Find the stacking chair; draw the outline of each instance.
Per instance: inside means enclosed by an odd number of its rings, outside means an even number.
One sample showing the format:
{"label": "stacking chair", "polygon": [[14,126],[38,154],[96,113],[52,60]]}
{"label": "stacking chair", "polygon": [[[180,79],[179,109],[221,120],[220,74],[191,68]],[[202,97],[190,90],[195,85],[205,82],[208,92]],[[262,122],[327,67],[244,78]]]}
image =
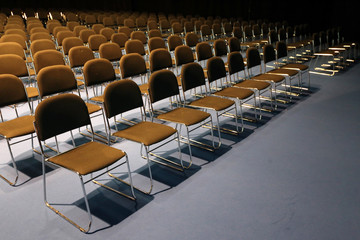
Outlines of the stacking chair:
{"label": "stacking chair", "polygon": [[[0,173],[0,177],[4,180],[10,185],[15,186],[17,182],[19,175],[16,164],[13,152],[12,151],[11,146],[15,144],[20,143],[26,140],[31,139],[32,149],[34,149],[33,139],[34,129],[33,125],[34,117],[32,111],[24,86],[22,82],[19,78],[12,74],[0,74],[0,114],[1,118],[0,127],[0,136],[6,140],[9,150],[13,167],[15,171],[15,180],[10,180],[1,174]],[[10,120],[5,121],[1,111],[2,107],[13,106],[15,113],[15,117],[5,117]],[[20,116],[17,110],[17,106],[28,102],[29,112],[24,115]],[[24,137],[29,136],[30,134],[30,138],[23,139]],[[4,153],[1,154],[4,156]]]}
{"label": "stacking chair", "polygon": [[276,61],[282,69],[291,69],[296,70],[300,72],[300,89],[302,90],[304,89],[302,86],[303,80],[303,76],[306,72],[307,73],[308,77],[308,86],[307,91],[310,86],[310,70],[309,66],[305,64],[295,63],[289,62],[288,57],[288,53],[287,46],[285,42],[279,41],[276,45],[276,53],[277,61]]}
{"label": "stacking chair", "polygon": [[187,63],[193,62],[195,61],[193,52],[192,51],[190,47],[186,45],[176,46],[174,53],[175,59],[176,73],[178,77],[180,74],[181,69],[182,65],[186,64]]}
{"label": "stacking chair", "polygon": [[90,29],[84,29],[80,31],[79,36],[82,41],[83,41],[84,45],[88,45],[88,40],[91,35],[95,35],[96,34],[94,30]]}
{"label": "stacking chair", "polygon": [[[183,66],[181,73],[183,100],[184,104],[188,105],[188,106],[202,109],[206,111],[210,110],[215,113],[217,125],[218,137],[219,138],[218,145],[214,148],[219,148],[221,144],[221,135],[220,131],[236,135],[239,132],[237,118],[235,118],[235,130],[224,128],[220,128],[219,117],[225,115],[232,110],[236,113],[233,115],[237,116],[237,111],[236,106],[234,101],[229,99],[209,95],[210,91],[206,85],[205,76],[202,68],[200,64],[193,62],[195,63],[190,63]],[[186,100],[186,91],[193,91],[192,95],[196,96],[194,100],[193,98]]]}
{"label": "stacking chair", "polygon": [[51,35],[47,32],[34,32],[36,33],[32,33],[30,36],[30,40],[29,38],[30,43],[30,47],[31,47],[31,43],[36,40],[41,39],[46,39],[54,41],[53,40],[53,39]]}
{"label": "stacking chair", "polygon": [[89,47],[81,45],[83,46],[75,46],[70,49],[68,54],[69,62],[70,66],[76,75],[79,83],[80,83],[81,80],[83,84],[83,68],[86,62],[95,58],[95,57],[92,50]]}
{"label": "stacking chair", "polygon": [[[134,81],[138,84],[143,95],[146,97],[148,93],[147,91],[148,89],[148,69],[146,65],[146,63],[144,59],[140,54],[136,53],[126,53],[120,60],[120,68],[121,78],[124,79],[128,78],[133,80]],[[140,78],[140,81],[138,81],[138,78]]]}
{"label": "stacking chair", "polygon": [[33,55],[34,61],[34,66],[35,74],[38,74],[41,69],[47,66],[56,65],[65,65],[65,61],[62,53],[56,50],[50,49],[45,49],[47,50],[42,50],[37,52]]}
{"label": "stacking chair", "polygon": [[153,37],[148,40],[148,50],[150,55],[152,51],[156,49],[162,48],[163,49],[167,49],[165,41],[162,37]]}
{"label": "stacking chair", "polygon": [[[247,78],[245,70],[245,66],[243,58],[240,52],[230,52],[227,58],[228,71],[229,77],[233,87],[247,88],[254,91],[258,98],[258,105],[261,110],[268,110],[262,108],[261,103],[261,99],[265,99],[270,101],[271,107],[269,111],[273,110],[273,100],[271,84],[269,82],[265,81],[250,79],[246,79]],[[267,92],[269,92],[270,98],[262,95]],[[242,71],[244,73],[245,79],[239,76]],[[261,119],[261,114],[260,117]]]}
{"label": "stacking chair", "polygon": [[124,33],[126,34],[128,38],[130,38],[131,32],[134,30],[126,26],[120,26],[118,29],[118,33]]}
{"label": "stacking chair", "polygon": [[148,37],[149,39],[153,37],[161,37],[162,39],[162,35],[160,30],[158,29],[152,29],[148,31]]}
{"label": "stacking chair", "polygon": [[206,61],[212,57],[214,56],[213,49],[209,43],[207,42],[201,42],[196,45],[196,58],[199,64],[203,67],[206,76]]}
{"label": "stacking chair", "polygon": [[106,27],[101,23],[95,23],[97,24],[93,24],[91,28],[91,29],[95,31],[96,34],[100,34],[100,30]]}
{"label": "stacking chair", "polygon": [[236,37],[230,37],[228,40],[229,53],[234,52],[241,52],[241,45],[240,40]]}
{"label": "stacking chair", "polygon": [[168,50],[164,49],[154,49],[150,54],[149,58],[150,66],[149,71],[150,69],[150,74],[154,72],[159,70],[164,69],[172,70],[173,66],[171,55]]}
{"label": "stacking chair", "polygon": [[111,39],[112,35],[116,32],[115,31],[114,29],[109,27],[106,27],[100,30],[100,34],[106,37],[107,41],[111,41]]}
{"label": "stacking chair", "polygon": [[[277,61],[275,49],[272,44],[267,44],[263,47],[263,51],[264,71],[268,74],[273,74],[283,76],[288,79],[288,87],[287,85],[288,90],[288,94],[291,100],[292,95],[299,95],[291,92],[292,85],[291,81],[296,78],[298,79],[298,85],[300,88],[300,73],[298,70],[285,68],[281,68],[281,67],[276,65],[276,61]],[[269,63],[275,63],[272,70],[267,71],[265,66],[270,66]]]}
{"label": "stacking chair", "polygon": [[83,25],[78,25],[80,26],[75,26],[73,31],[78,38],[80,35],[80,31],[83,30],[89,29],[87,27]]}
{"label": "stacking chair", "polygon": [[63,38],[62,48],[62,52],[64,56],[65,60],[65,62],[68,64],[66,65],[70,65],[68,57],[69,51],[72,47],[79,46],[83,46],[83,43],[81,39],[77,37],[68,37],[64,39]]}
{"label": "stacking chair", "polygon": [[211,42],[211,40],[213,40],[212,36],[212,32],[210,26],[206,24],[202,24],[204,25],[201,25],[200,30],[200,34],[201,38],[200,36],[201,41],[207,41]]}
{"label": "stacking chair", "polygon": [[216,56],[222,57],[226,59],[227,58],[228,50],[227,42],[223,39],[216,39],[213,44],[214,54]]}
{"label": "stacking chair", "polygon": [[195,49],[196,45],[200,42],[199,36],[198,38],[198,35],[193,32],[190,32],[185,35],[185,45],[189,46],[195,53]]}
{"label": "stacking chair", "polygon": [[75,31],[74,30],[75,27],[80,25],[81,24],[77,21],[67,21],[66,23],[66,27],[68,27],[71,31]]}
{"label": "stacking chair", "polygon": [[[149,95],[151,115],[153,119],[156,119],[174,124],[178,130],[181,139],[188,145],[190,156],[190,161],[192,161],[192,154],[191,145],[212,151],[216,148],[214,140],[213,129],[213,124],[211,114],[198,109],[186,107],[181,107],[178,103],[175,108],[170,101],[170,109],[168,110],[161,109],[161,111],[154,107],[161,105],[160,104],[164,100],[170,98],[175,98],[176,100],[171,102],[180,103],[180,92],[176,76],[172,71],[164,69],[155,72],[150,75],[149,82]],[[210,130],[212,138],[212,146],[209,147],[204,141],[201,141],[190,138],[190,133],[201,127],[210,124]],[[186,131],[186,136],[181,136],[182,128]]]}
{"label": "stacking chair", "polygon": [[[141,157],[146,159],[149,173],[150,185],[149,191],[134,187],[138,190],[149,195],[152,191],[153,185],[153,181],[150,161],[165,165],[163,157],[156,154],[155,151],[166,144],[170,143],[174,140],[179,140],[179,137],[176,129],[164,124],[147,121],[141,92],[137,84],[133,81],[129,79],[125,79],[108,84],[104,92],[104,109],[106,117],[109,136],[108,142],[110,142],[110,137],[114,137],[127,140],[138,143],[141,145],[140,151]],[[140,116],[136,114],[137,121],[127,122],[123,125],[129,126],[124,129],[119,129],[117,126],[117,121],[116,117],[120,115],[122,116],[133,110],[137,110],[138,108],[140,111]],[[169,165],[178,170],[183,170],[183,165],[180,146],[180,141],[178,141],[179,160],[180,164],[177,163],[175,166]],[[115,132],[111,132],[110,118],[114,120]],[[150,155],[157,158],[150,158]],[[145,153],[143,153],[143,149],[145,149]]]}
{"label": "stacking chair", "polygon": [[215,24],[212,24],[211,28],[212,32],[212,38],[214,39],[218,39],[223,37],[223,33],[221,25],[217,23],[213,23]]}
{"label": "stacking chair", "polygon": [[72,37],[76,37],[74,32],[70,31],[61,31],[57,33],[56,38],[56,43],[59,50],[62,50],[63,41],[65,38]]}
{"label": "stacking chair", "polygon": [[[78,146],[75,145],[72,130],[85,126],[90,126],[91,130],[93,129],[88,112],[87,107],[83,100],[79,96],[72,94],[63,94],[43,100],[36,109],[34,125],[42,154],[44,199],[46,206],[70,223],[82,232],[87,232],[91,229],[92,218],[85,188],[86,183],[92,182],[104,187],[114,192],[135,200],[135,196],[132,184],[131,173],[127,155],[125,152],[116,148],[94,141],[94,138],[90,141]],[[77,223],[66,216],[49,203],[47,196],[47,186],[45,168],[45,164],[49,164],[67,170],[74,173],[79,176],[89,222],[86,227],[82,227]],[[97,178],[121,166],[123,164],[127,164],[127,173],[130,179],[131,195],[126,195],[108,186],[96,181]],[[57,136],[69,132],[73,140],[73,148],[62,152],[53,156],[47,156],[42,144],[44,141],[55,137],[57,144]],[[126,159],[120,163],[118,162],[123,159]]]}
{"label": "stacking chair", "polygon": [[[254,47],[252,47],[247,49],[246,54],[246,66],[248,74],[248,77],[251,79],[265,81],[269,82],[272,86],[272,90],[275,94],[273,97],[274,97],[275,101],[275,108],[277,108],[277,101],[285,103],[289,102],[286,100],[282,100],[278,99],[276,94],[279,93],[283,92],[286,96],[286,98],[289,98],[288,94],[287,96],[286,85],[285,88],[285,92],[277,88],[280,86],[285,85],[285,82],[286,81],[285,77],[281,75],[271,74],[266,73],[264,69],[262,67],[260,54],[258,49]],[[256,68],[259,68],[259,74],[254,74],[252,70]]]}
{"label": "stacking chair", "polygon": [[250,107],[254,109],[255,120],[248,119],[246,120],[252,121],[256,121],[258,117],[257,116],[256,101],[256,97],[253,91],[249,89],[234,87],[231,86],[227,87],[228,83],[226,70],[224,61],[220,57],[214,56],[207,61],[207,78],[213,95],[229,98],[236,101],[238,104],[239,111],[240,116],[237,115],[233,117],[239,117],[241,120],[241,126],[242,124],[241,133],[244,129],[243,104],[253,99],[254,104]]}
{"label": "stacking chair", "polygon": [[107,43],[107,41],[106,37],[101,34],[97,34],[89,36],[88,43],[88,47],[93,51],[95,58],[99,57],[99,48],[101,44],[106,43]]}
{"label": "stacking chair", "polygon": [[0,74],[11,74],[21,79],[25,87],[28,99],[32,101],[34,99],[38,97],[38,92],[36,87],[37,86],[33,84],[33,80],[28,67],[24,59],[18,55],[14,54],[1,54],[0,57]]}
{"label": "stacking chair", "polygon": [[131,39],[127,41],[126,40],[125,46],[125,50],[126,54],[133,53],[137,53],[141,55],[144,59],[146,61],[147,67],[147,69],[149,65],[148,60],[148,55],[146,50],[145,49],[144,45],[140,40],[136,39]]}
{"label": "stacking chair", "polygon": [[180,36],[174,35],[170,35],[172,36],[169,36],[167,40],[168,48],[169,52],[173,54],[174,51],[177,46],[179,46],[184,45],[183,40]]}
{"label": "stacking chair", "polygon": [[171,27],[170,22],[166,19],[163,19],[159,20],[159,28],[162,34],[163,39],[164,38],[169,38],[167,37],[171,35]]}
{"label": "stacking chair", "polygon": [[109,42],[108,42],[100,45],[99,50],[99,54],[100,58],[104,58],[107,59],[112,62],[113,66],[114,64],[116,74],[120,74],[119,67],[119,62],[123,54],[122,55],[122,51],[119,45],[115,43]]}
{"label": "stacking chair", "polygon": [[118,33],[114,33],[111,37],[111,42],[118,44],[122,50],[125,48],[125,44],[129,39],[129,37],[124,33],[120,33],[120,32]]}

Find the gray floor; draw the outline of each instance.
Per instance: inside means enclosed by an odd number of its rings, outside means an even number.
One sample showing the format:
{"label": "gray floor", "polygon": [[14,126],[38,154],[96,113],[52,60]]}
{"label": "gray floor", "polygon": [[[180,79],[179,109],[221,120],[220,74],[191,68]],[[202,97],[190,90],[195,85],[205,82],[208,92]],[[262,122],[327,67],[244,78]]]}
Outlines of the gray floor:
{"label": "gray floor", "polygon": [[[359,107],[360,99],[360,65],[356,64],[333,77],[312,75],[312,93],[298,97],[291,105],[282,105],[276,113],[266,113],[261,124],[246,124],[245,132],[237,137],[223,135],[224,145],[213,154],[203,150],[194,150],[194,166],[183,174],[157,165],[152,166],[155,181],[153,194],[148,196],[136,191],[138,199],[136,203],[90,184],[87,188],[93,219],[92,229],[89,234],[82,233],[44,206],[43,197],[40,158],[29,151],[29,143],[23,143],[14,148],[21,173],[18,187],[11,187],[0,181],[0,239],[133,239],[186,239],[287,240],[291,239],[308,240],[341,240],[360,239],[360,193],[358,184],[360,180],[360,153],[359,149],[360,137]],[[86,224],[86,215],[78,181],[72,174],[60,169],[48,169],[47,177],[49,186],[50,201],[70,204],[58,207],[82,224]],[[146,168],[141,168],[146,163],[138,157],[139,146],[125,142],[115,144],[129,153],[135,183],[145,188],[148,180]],[[1,141],[1,171],[11,174],[11,167],[5,163],[10,159],[6,145]],[[187,151],[184,146],[184,158],[188,159]]]}

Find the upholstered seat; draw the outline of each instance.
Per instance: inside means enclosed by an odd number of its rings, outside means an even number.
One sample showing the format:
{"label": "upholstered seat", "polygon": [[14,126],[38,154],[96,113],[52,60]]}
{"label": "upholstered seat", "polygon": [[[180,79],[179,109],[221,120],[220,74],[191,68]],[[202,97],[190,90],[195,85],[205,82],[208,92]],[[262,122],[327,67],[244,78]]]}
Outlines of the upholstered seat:
{"label": "upholstered seat", "polygon": [[18,118],[3,122],[0,123],[0,135],[1,135],[8,139],[15,137],[18,137],[33,133],[34,131],[33,123],[34,119],[34,116],[28,115],[27,116],[23,116]]}

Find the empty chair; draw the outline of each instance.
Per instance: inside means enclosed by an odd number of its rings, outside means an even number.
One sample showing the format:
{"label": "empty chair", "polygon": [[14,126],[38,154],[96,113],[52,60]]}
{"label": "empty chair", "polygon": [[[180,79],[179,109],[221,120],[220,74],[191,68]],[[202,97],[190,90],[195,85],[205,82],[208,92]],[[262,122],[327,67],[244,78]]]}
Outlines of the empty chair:
{"label": "empty chair", "polygon": [[[212,138],[212,149],[205,149],[210,150],[215,149],[213,133],[213,126],[211,114],[204,111],[192,108],[183,107],[178,104],[174,107],[170,107],[169,110],[164,110],[159,113],[155,111],[159,103],[169,98],[176,98],[175,103],[180,103],[180,93],[176,76],[171,70],[159,70],[151,74],[149,80],[149,94],[151,114],[153,118],[174,124],[175,124],[181,137],[188,145],[190,156],[190,163],[188,167],[191,166],[192,160],[192,154],[191,145],[204,148],[200,142],[205,143],[198,138],[195,140],[190,137],[190,133],[198,129],[205,124],[210,124],[210,130]],[[180,134],[183,128],[186,133],[185,137]]]}
{"label": "empty chair", "polygon": [[237,51],[235,52],[241,52],[241,45],[240,40],[236,37],[230,37],[228,40],[229,53]]}
{"label": "empty chair", "polygon": [[7,42],[15,42],[21,45],[24,51],[28,50],[27,49],[27,46],[26,39],[22,36],[18,34],[4,34],[0,39],[0,43]]}
{"label": "empty chair", "polygon": [[115,68],[115,72],[118,76],[120,74],[119,63],[120,60],[122,56],[122,51],[119,45],[115,43],[109,42],[108,42],[100,45],[99,50],[99,57],[107,59],[112,62]]}
{"label": "empty chair", "polygon": [[[227,112],[234,111],[234,115],[237,116],[237,111],[235,102],[233,100],[209,95],[210,90],[206,84],[205,77],[203,70],[200,64],[193,62],[195,63],[190,63],[183,66],[181,72],[182,88],[184,95],[183,99],[184,103],[192,107],[203,109],[206,111],[209,110],[213,111],[216,115],[217,126],[219,142],[217,148],[219,148],[221,144],[221,137],[220,128],[219,117],[226,115]],[[235,118],[235,130],[233,129],[222,128],[221,131],[228,133],[235,134],[239,133],[237,118]],[[186,100],[186,91],[194,91],[195,95],[195,98],[190,94]]]}
{"label": "empty chair", "polygon": [[94,56],[97,57],[99,57],[99,55],[98,51],[101,44],[106,43],[107,43],[107,41],[106,37],[101,34],[97,34],[89,36],[88,43],[88,47],[94,52]]}
{"label": "empty chair", "polygon": [[130,38],[124,33],[114,33],[111,37],[111,42],[115,43],[119,45],[121,49],[124,49],[126,41]]}
{"label": "empty chair", "polygon": [[99,34],[101,29],[103,29],[105,26],[101,23],[95,23],[97,24],[93,24],[91,28],[96,34]]}
{"label": "empty chair", "polygon": [[214,23],[216,24],[212,24],[211,29],[212,33],[212,37],[213,39],[217,39],[222,38],[223,35],[221,34],[223,34],[222,29],[220,24]]}
{"label": "empty chair", "polygon": [[[123,80],[110,83],[106,88],[104,92],[104,110],[107,121],[107,125],[109,129],[109,138],[114,137],[135,142],[141,145],[141,149],[145,149],[145,153],[140,156],[146,158],[147,162],[147,166],[149,173],[150,186],[148,190],[136,189],[144,193],[149,194],[152,192],[153,184],[152,172],[150,162],[153,161],[159,163],[163,163],[162,158],[150,158],[150,156],[157,156],[154,152],[162,146],[175,140],[178,140],[179,162],[181,163],[174,166],[177,169],[182,166],[182,162],[180,144],[179,138],[176,129],[173,128],[164,124],[148,121],[145,113],[145,109],[140,89],[136,83],[129,79],[123,79]],[[139,109],[139,113],[136,111],[136,121],[126,122],[124,130],[117,127],[118,118],[116,117],[125,115],[130,111],[132,111]],[[113,131],[111,125],[117,130]],[[114,124],[109,122],[113,119]]]}
{"label": "empty chair", "polygon": [[[0,122],[0,136],[6,140],[9,150],[13,167],[15,171],[15,175],[14,180],[9,180],[9,177],[6,177],[0,173],[0,177],[4,180],[9,184],[13,186],[17,183],[19,175],[16,164],[14,154],[10,146],[20,142],[16,141],[19,137],[30,136],[30,138],[24,139],[21,142],[25,140],[31,139],[32,149],[34,149],[33,140],[34,129],[33,124],[34,118],[27,96],[24,86],[21,80],[17,77],[12,74],[0,74],[0,114],[2,122]],[[1,108],[10,106],[12,105],[15,112],[13,116],[7,116],[5,122],[1,110]],[[17,106],[19,104],[23,104],[27,102],[29,109],[25,114],[20,116],[18,115]],[[1,154],[4,156],[4,153]]]}
{"label": "empty chair", "polygon": [[171,28],[172,34],[182,36],[184,35],[184,30],[182,25],[178,22],[174,22],[171,26]]}
{"label": "empty chair", "polygon": [[150,52],[156,49],[162,48],[163,49],[167,49],[166,44],[163,38],[161,37],[152,37],[154,38],[150,38],[148,42],[148,49],[150,54],[152,53]]}
{"label": "empty chair", "polygon": [[73,31],[78,38],[80,36],[80,32],[81,30],[85,30],[88,29],[86,26],[82,25],[78,26],[75,26]]}
{"label": "empty chair", "polygon": [[157,49],[156,49],[151,52],[149,57],[150,67],[149,69],[151,73],[155,71],[163,69],[167,69],[172,70],[173,66],[171,55],[168,50],[161,48]]}
{"label": "empty chair", "polygon": [[214,54],[216,56],[222,57],[226,58],[228,53],[228,47],[226,41],[223,39],[216,39],[213,44]]}
{"label": "empty chair", "polygon": [[67,21],[66,23],[66,27],[68,27],[71,31],[75,31],[74,30],[75,27],[80,25],[81,24],[77,21]]}
{"label": "empty chair", "polygon": [[48,49],[46,50],[42,50],[37,52],[33,55],[34,69],[36,74],[38,74],[41,69],[47,66],[56,65],[65,65],[65,60],[64,62],[63,54],[56,50]]}
{"label": "empty chair", "polygon": [[254,110],[255,120],[257,120],[256,100],[254,92],[252,90],[248,89],[233,87],[227,87],[223,84],[227,82],[227,75],[224,61],[220,57],[214,56],[207,61],[207,78],[211,89],[215,86],[217,90],[213,91],[212,94],[228,98],[235,100],[238,104],[239,112],[240,116],[233,116],[236,117],[240,117],[242,126],[241,132],[244,130],[243,103],[248,101],[253,100],[254,103],[252,107]]}
{"label": "empty chair", "polygon": [[152,30],[148,31],[148,37],[149,39],[153,37],[161,37],[162,39],[162,35],[160,30],[158,29],[150,29]]}
{"label": "empty chair", "polygon": [[206,24],[202,24],[204,25],[201,25],[200,30],[201,41],[209,41],[213,39],[212,36],[212,32],[210,26]]}
{"label": "empty chair", "polygon": [[62,32],[58,32],[58,34],[56,36],[56,41],[58,48],[62,49],[63,41],[66,38],[71,37],[75,37],[75,33],[74,33],[71,31],[60,31]]}
{"label": "empty chair", "polygon": [[36,32],[30,35],[30,46],[32,42],[39,39],[45,39],[52,40],[52,36],[47,32]]}
{"label": "empty chair", "polygon": [[115,30],[114,29],[109,27],[106,27],[100,30],[100,34],[106,37],[107,41],[110,41],[112,36],[115,32]]}
{"label": "empty chair", "polygon": [[[44,100],[39,104],[36,110],[34,124],[42,155],[44,191],[44,199],[46,206],[83,232],[88,232],[91,226],[92,218],[85,188],[85,183],[93,182],[102,186],[106,186],[94,179],[126,163],[127,167],[127,173],[130,179],[131,193],[130,199],[135,199],[131,178],[131,173],[126,152],[95,141],[93,137],[91,141],[76,146],[73,137],[73,148],[51,157],[47,157],[42,144],[49,139],[65,133],[70,133],[69,136],[73,136],[71,130],[89,125],[92,133],[93,129],[85,102],[79,96],[72,94],[62,94]],[[78,224],[71,220],[49,203],[47,196],[47,188],[45,167],[45,163],[68,170],[79,177],[81,185],[89,222],[86,227],[80,227]],[[106,188],[115,192],[120,193],[120,192],[107,186]],[[83,176],[89,176],[84,182]],[[120,163],[120,159],[126,159]]]}
{"label": "empty chair", "polygon": [[199,43],[199,39],[198,35],[193,32],[190,32],[185,35],[185,45],[189,46],[194,52],[195,50],[195,46],[196,48],[197,43]]}
{"label": "empty chair", "polygon": [[68,55],[70,67],[72,68],[77,77],[79,81],[83,80],[83,67],[87,61],[94,59],[95,57],[93,52],[89,47],[85,46],[73,46],[69,51]]}
{"label": "empty chair", "polygon": [[190,47],[186,45],[182,45],[177,47],[176,47],[174,52],[175,60],[176,72],[179,77],[180,74],[181,66],[187,63],[193,62],[195,61],[193,52],[192,51]]}
{"label": "empty chair", "polygon": [[81,40],[82,40],[84,44],[88,44],[88,40],[91,35],[95,35],[96,34],[94,30],[90,29],[84,29],[80,31],[79,36]]}
{"label": "empty chair", "polygon": [[197,61],[201,64],[204,69],[205,71],[206,69],[206,60],[207,60],[214,56],[214,54],[211,45],[207,42],[201,42],[196,45],[196,55]]}
{"label": "empty chair", "polygon": [[159,21],[159,28],[162,34],[163,39],[164,38],[167,38],[171,33],[171,27],[170,22],[166,19],[162,19],[160,20]]}
{"label": "empty chair", "polygon": [[66,63],[69,65],[69,63],[68,54],[70,49],[75,46],[83,46],[83,43],[81,39],[77,37],[68,37],[64,39],[63,38],[62,47],[62,52],[63,52]]}
{"label": "empty chair", "polygon": [[56,46],[54,42],[52,40],[44,39],[38,39],[40,40],[36,40],[31,43],[30,48],[31,56],[34,56],[38,51],[45,50],[49,49],[56,50]]}
{"label": "empty chair", "polygon": [[125,46],[125,50],[126,54],[132,53],[136,53],[140,54],[144,58],[147,63],[147,67],[148,65],[148,56],[146,53],[146,51],[144,45],[140,40],[135,39],[131,39],[127,41],[126,40]]}
{"label": "empty chair", "polygon": [[183,45],[183,41],[181,37],[176,35],[172,35],[170,36],[169,36],[167,40],[168,48],[169,52],[173,53],[173,52],[177,46],[179,46]]}
{"label": "empty chair", "polygon": [[128,37],[129,39],[131,34],[131,33],[133,30],[126,26],[121,26],[118,28],[118,32],[121,33],[125,33]]}

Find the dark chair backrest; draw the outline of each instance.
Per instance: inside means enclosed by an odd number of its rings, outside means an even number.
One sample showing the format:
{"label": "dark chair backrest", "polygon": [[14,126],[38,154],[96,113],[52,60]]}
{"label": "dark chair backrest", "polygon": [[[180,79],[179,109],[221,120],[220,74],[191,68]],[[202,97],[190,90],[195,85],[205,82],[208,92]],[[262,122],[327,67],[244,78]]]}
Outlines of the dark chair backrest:
{"label": "dark chair backrest", "polygon": [[175,76],[174,72],[173,72],[169,70],[159,70],[150,75],[149,82],[149,94],[151,103],[154,103],[163,99],[174,96],[179,94],[179,88],[176,76]]}

